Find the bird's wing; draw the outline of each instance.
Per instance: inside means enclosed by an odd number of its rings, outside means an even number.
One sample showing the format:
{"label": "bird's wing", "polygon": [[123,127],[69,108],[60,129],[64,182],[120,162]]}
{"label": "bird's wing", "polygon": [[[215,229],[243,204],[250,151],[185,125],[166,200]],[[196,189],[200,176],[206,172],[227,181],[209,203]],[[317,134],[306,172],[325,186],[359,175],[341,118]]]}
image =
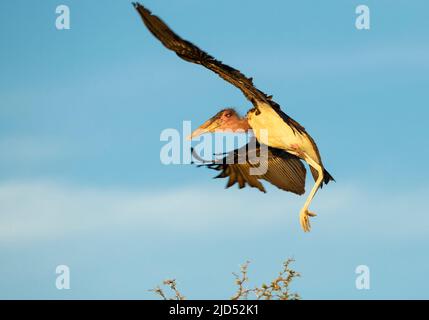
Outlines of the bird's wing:
{"label": "bird's wing", "polygon": [[[261,148],[257,145],[250,143],[243,147],[230,152],[225,157],[207,164],[201,165],[222,172],[214,178],[224,178],[229,177],[226,189],[237,183],[240,189],[245,187],[247,184],[252,187],[256,188],[263,192],[267,192],[259,180],[263,179],[283,190],[292,192],[300,195],[305,193],[305,184],[306,170],[303,164],[299,158],[280,149],[268,147],[268,157],[260,157],[260,152]],[[266,165],[267,170],[264,174],[256,175],[250,175],[250,169]]]}
{"label": "bird's wing", "polygon": [[268,96],[264,93],[256,88],[253,83],[252,78],[248,78],[238,70],[222,63],[190,42],[183,39],[171,30],[160,18],[153,14],[141,4],[137,3],[132,3],[140,15],[144,23],[151,33],[167,48],[175,52],[178,56],[187,61],[202,65],[216,73],[221,77],[241,90],[247,99],[256,105],[258,101],[270,104],[273,108],[280,109],[278,104],[271,100],[271,96]]}

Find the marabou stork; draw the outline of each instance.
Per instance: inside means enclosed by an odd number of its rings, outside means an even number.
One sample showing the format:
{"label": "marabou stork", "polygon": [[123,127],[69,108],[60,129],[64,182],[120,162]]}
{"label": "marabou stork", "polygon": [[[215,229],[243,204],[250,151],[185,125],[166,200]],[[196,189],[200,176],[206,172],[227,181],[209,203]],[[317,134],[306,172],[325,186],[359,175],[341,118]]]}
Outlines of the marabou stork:
{"label": "marabou stork", "polygon": [[[309,218],[316,215],[308,210],[308,208],[318,189],[334,179],[324,168],[319,151],[316,144],[304,127],[283,112],[280,107],[272,98],[256,88],[253,83],[252,78],[248,78],[239,71],[219,61],[190,42],[183,39],[175,33],[160,19],[139,3],[132,3],[149,31],[167,48],[175,52],[178,56],[186,61],[202,65],[219,75],[223,79],[237,87],[253,105],[245,117],[241,117],[232,109],[223,109],[192,133],[190,139],[204,133],[231,130],[252,130],[259,144],[268,145],[268,171],[264,174],[251,176],[248,172],[252,162],[247,159],[243,164],[224,160],[236,158],[240,149],[231,152],[221,160],[206,165],[212,169],[221,170],[220,177],[230,177],[227,188],[237,182],[241,188],[248,184],[264,192],[265,190],[258,179],[267,180],[281,189],[293,192],[300,195],[304,193],[305,178],[306,172],[301,159],[309,165],[315,183],[300,212],[300,224],[305,232],[311,231]],[[253,154],[260,151],[254,150]],[[258,145],[252,149],[258,149]]]}

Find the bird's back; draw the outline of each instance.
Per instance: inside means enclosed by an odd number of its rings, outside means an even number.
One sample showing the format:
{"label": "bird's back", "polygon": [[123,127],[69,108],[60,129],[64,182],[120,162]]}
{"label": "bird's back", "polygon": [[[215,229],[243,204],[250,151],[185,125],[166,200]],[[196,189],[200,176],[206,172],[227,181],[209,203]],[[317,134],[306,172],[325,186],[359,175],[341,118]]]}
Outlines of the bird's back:
{"label": "bird's back", "polygon": [[[299,157],[301,152],[304,152],[315,161],[320,164],[321,162],[320,155],[314,141],[305,130],[302,126],[279,110],[275,110],[269,104],[262,104],[258,105],[258,111],[250,111],[247,116],[249,123],[253,130],[255,135],[260,143],[266,144],[272,147],[282,149]],[[278,113],[280,112],[284,115]]]}

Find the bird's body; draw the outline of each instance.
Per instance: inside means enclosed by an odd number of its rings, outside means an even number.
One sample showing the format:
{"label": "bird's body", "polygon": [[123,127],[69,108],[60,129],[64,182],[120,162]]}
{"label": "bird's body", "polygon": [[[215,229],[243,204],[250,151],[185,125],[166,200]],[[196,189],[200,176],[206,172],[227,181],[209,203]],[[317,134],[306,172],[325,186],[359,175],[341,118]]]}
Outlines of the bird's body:
{"label": "bird's body", "polygon": [[[181,58],[187,61],[201,65],[218,74],[221,78],[237,87],[254,106],[243,119],[232,109],[223,109],[192,133],[191,138],[205,133],[226,130],[239,130],[243,131],[252,130],[260,146],[251,148],[247,145],[244,150],[247,160],[242,163],[225,163],[213,162],[214,169],[222,170],[220,177],[229,177],[228,187],[236,183],[242,188],[247,184],[260,190],[265,191],[258,179],[267,180],[281,189],[299,194],[304,194],[305,175],[306,173],[301,160],[307,162],[310,167],[315,183],[300,213],[300,223],[305,232],[310,230],[309,217],[314,216],[308,209],[313,198],[318,189],[333,179],[323,166],[320,154],[316,144],[312,138],[302,126],[283,112],[280,107],[272,98],[255,87],[252,78],[248,78],[239,71],[217,60],[190,42],[181,38],[175,33],[160,19],[139,3],[133,3],[149,31],[168,49],[173,51]],[[269,167],[265,173],[251,173],[254,166],[251,159],[253,154],[262,152],[264,145],[268,147],[267,155],[261,162]],[[230,153],[221,161],[239,159],[238,153],[243,151],[243,147]]]}
{"label": "bird's body", "polygon": [[[319,164],[320,162],[320,158],[315,149],[309,135],[304,131],[299,130],[286,123],[272,107],[264,103],[258,104],[257,109],[249,111],[247,115],[248,122],[259,142],[266,144],[272,147],[282,149],[297,156],[302,157],[302,153],[304,152]],[[266,137],[263,134],[265,129],[268,133]]]}

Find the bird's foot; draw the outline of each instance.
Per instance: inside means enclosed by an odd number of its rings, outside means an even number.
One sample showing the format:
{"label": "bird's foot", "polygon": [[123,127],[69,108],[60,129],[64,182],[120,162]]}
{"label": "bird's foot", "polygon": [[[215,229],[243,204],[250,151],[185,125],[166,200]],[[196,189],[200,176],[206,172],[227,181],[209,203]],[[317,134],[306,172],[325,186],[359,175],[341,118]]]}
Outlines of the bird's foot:
{"label": "bird's foot", "polygon": [[301,226],[304,231],[305,232],[309,232],[311,228],[310,219],[310,217],[312,217],[316,216],[316,214],[305,209],[306,210],[301,210],[300,215],[300,222]]}

